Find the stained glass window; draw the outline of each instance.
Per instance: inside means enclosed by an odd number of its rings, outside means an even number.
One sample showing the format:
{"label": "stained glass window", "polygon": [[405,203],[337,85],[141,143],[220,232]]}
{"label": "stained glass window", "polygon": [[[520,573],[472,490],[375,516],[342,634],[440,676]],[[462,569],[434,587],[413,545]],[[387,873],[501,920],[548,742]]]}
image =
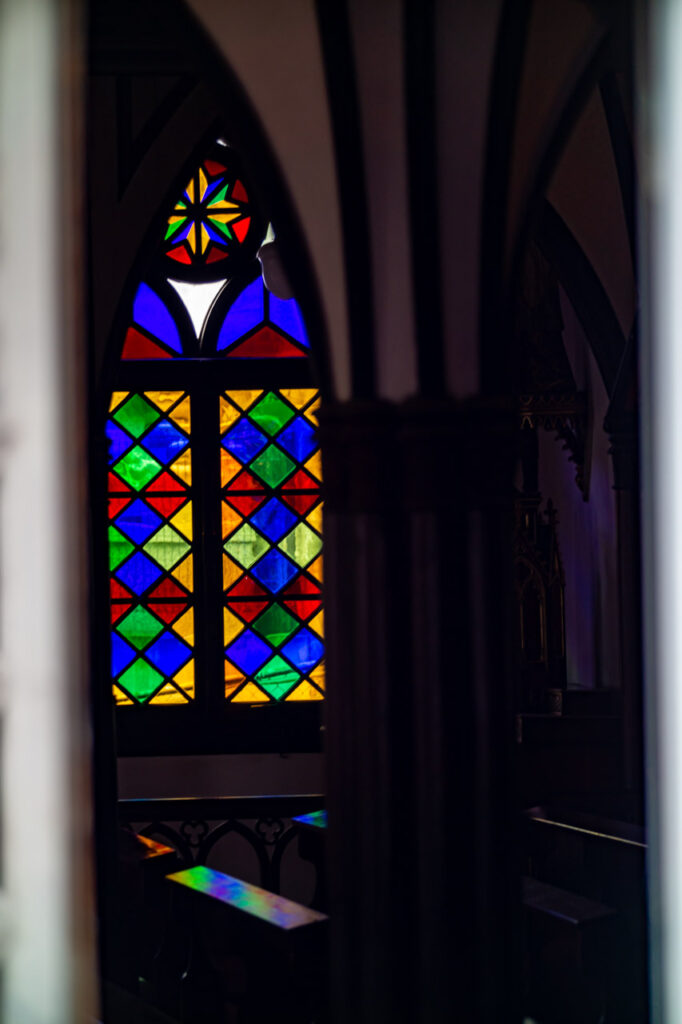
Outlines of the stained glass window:
{"label": "stained glass window", "polygon": [[251,198],[251,188],[230,150],[215,149],[193,172],[167,213],[156,255],[128,298],[119,372],[107,423],[109,454],[109,554],[111,629],[111,676],[115,700],[122,710],[151,706],[202,707],[208,714],[231,714],[250,705],[277,704],[293,708],[324,699],[321,468],[316,413],[320,400],[309,364],[310,342],[297,300],[277,297],[266,289],[255,257],[264,222]]}
{"label": "stained glass window", "polygon": [[110,450],[109,495],[109,561],[112,629],[111,638],[111,664],[115,699],[118,704],[177,704],[190,702],[195,694],[192,470],[190,397],[182,391],[114,392],[107,427]]}

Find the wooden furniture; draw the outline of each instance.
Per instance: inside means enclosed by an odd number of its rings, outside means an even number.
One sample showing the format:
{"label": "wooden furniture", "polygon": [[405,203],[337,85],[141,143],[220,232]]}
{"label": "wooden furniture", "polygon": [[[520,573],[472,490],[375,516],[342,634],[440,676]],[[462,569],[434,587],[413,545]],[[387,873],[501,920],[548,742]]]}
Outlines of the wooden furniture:
{"label": "wooden furniture", "polygon": [[191,935],[191,949],[182,992],[182,1019],[193,1024],[221,1019],[241,1024],[260,1024],[273,1019],[299,1024],[311,1024],[325,1020],[327,943],[328,919],[326,915],[239,879],[200,865],[167,876],[172,892],[174,921]]}
{"label": "wooden furniture", "polygon": [[292,822],[299,831],[299,856],[313,865],[316,873],[316,885],[311,904],[313,908],[324,911],[328,911],[327,894],[326,861],[325,850],[326,845],[325,840],[328,821],[326,810],[318,810],[313,812],[293,817]]}

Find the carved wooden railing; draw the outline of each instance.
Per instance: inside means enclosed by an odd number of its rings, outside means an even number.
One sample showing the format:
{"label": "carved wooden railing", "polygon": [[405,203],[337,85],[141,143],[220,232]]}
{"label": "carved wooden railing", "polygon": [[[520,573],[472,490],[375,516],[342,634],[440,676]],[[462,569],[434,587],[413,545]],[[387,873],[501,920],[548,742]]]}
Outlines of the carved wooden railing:
{"label": "carved wooden railing", "polygon": [[237,834],[248,843],[258,859],[259,869],[258,885],[279,894],[282,858],[297,832],[291,821],[292,817],[320,809],[324,804],[324,797],[319,794],[266,795],[265,796],[201,798],[194,797],[120,800],[118,804],[119,822],[148,837],[174,847],[185,868],[197,864],[207,864],[217,843],[227,835]]}

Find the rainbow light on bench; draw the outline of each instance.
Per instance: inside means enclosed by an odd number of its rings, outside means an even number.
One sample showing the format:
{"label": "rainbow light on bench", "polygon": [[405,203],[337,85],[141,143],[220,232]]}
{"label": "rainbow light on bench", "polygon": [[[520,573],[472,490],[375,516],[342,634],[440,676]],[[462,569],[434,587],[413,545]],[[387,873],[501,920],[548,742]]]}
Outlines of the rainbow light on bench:
{"label": "rainbow light on bench", "polygon": [[285,930],[288,930],[328,920],[326,915],[260,888],[252,884],[201,865],[196,866],[167,876],[168,880],[204,894]]}

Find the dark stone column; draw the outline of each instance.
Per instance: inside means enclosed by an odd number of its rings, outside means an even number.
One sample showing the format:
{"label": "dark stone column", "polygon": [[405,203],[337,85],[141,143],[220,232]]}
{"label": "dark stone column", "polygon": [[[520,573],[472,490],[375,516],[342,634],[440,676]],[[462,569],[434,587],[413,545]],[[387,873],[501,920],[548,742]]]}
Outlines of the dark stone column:
{"label": "dark stone column", "polygon": [[330,823],[329,860],[332,924],[332,1001],[336,1022],[494,1022],[515,1020],[516,876],[511,761],[513,730],[510,659],[512,474],[517,433],[514,413],[492,406],[416,401],[399,406],[350,404],[325,409],[320,420],[325,475],[326,627],[329,662],[327,750]]}

